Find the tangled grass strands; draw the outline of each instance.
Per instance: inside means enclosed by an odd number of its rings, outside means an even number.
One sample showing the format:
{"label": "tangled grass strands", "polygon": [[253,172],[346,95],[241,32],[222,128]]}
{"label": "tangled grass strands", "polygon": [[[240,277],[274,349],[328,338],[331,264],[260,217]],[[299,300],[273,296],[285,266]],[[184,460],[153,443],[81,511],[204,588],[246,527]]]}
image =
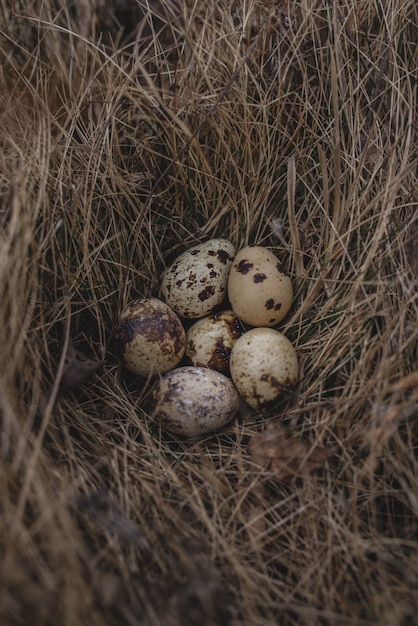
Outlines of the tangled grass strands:
{"label": "tangled grass strands", "polygon": [[[0,623],[10,626],[34,623],[69,626],[120,624],[129,626],[319,624],[404,626],[416,622],[417,607],[417,313],[417,82],[416,1],[280,1],[199,3],[188,0],[59,3],[54,0],[28,3],[0,1],[0,488]],[[296,346],[302,375],[297,390],[266,416],[243,408],[241,417],[219,432],[191,442],[162,433],[148,415],[153,381],[139,380],[120,369],[110,338],[119,309],[128,298],[158,294],[162,271],[186,247],[216,236],[228,238],[238,247],[254,242],[271,248],[288,268],[295,288],[294,305],[280,328]],[[40,421],[37,408],[61,375],[68,341],[85,357],[104,364],[90,380],[56,399]],[[269,463],[257,464],[249,442],[279,431],[287,449],[272,448]]]}

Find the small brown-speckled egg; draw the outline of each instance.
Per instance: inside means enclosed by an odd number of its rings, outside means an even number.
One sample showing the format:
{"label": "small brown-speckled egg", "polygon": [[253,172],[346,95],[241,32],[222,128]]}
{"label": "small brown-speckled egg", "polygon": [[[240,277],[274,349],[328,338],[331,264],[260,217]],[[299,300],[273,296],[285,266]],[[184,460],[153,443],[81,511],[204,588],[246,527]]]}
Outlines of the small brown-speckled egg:
{"label": "small brown-speckled egg", "polygon": [[192,365],[206,367],[219,371],[224,374],[229,375],[229,359],[232,348],[237,339],[245,332],[243,325],[232,310],[225,310],[197,320],[186,332],[186,349],[185,354],[188,363]]}
{"label": "small brown-speckled egg", "polygon": [[178,365],[184,354],[185,348],[185,331],[180,320],[176,314],[166,303],[155,297],[142,297],[129,303],[127,307],[120,316],[115,337],[115,342],[122,361],[126,369],[140,376],[146,377],[169,371]]}
{"label": "small brown-speckled egg", "polygon": [[214,307],[222,302],[226,294],[228,275],[235,253],[235,249],[232,243],[224,239],[212,239],[201,244],[194,246],[183,253],[167,268],[162,277],[161,290],[162,299],[167,303],[181,316],[187,318],[200,318],[211,312]]}
{"label": "small brown-speckled egg", "polygon": [[197,437],[216,430],[222,427],[232,420],[238,411],[239,403],[239,396],[231,380],[217,371],[202,367],[184,366],[175,369],[167,373],[158,380],[153,392],[154,406],[151,417],[159,424],[162,430],[189,437]]}
{"label": "small brown-speckled egg", "polygon": [[238,317],[251,326],[274,326],[284,318],[291,306],[293,295],[292,283],[279,260],[270,250],[261,246],[250,245],[240,250],[233,261],[228,280],[228,296],[231,306]]}
{"label": "small brown-speckled egg", "polygon": [[253,408],[261,411],[269,409],[280,399],[294,390],[298,379],[298,362],[296,352],[290,341],[281,333],[274,329],[261,327],[251,329],[236,341],[231,353],[230,362],[231,377],[243,399]]}

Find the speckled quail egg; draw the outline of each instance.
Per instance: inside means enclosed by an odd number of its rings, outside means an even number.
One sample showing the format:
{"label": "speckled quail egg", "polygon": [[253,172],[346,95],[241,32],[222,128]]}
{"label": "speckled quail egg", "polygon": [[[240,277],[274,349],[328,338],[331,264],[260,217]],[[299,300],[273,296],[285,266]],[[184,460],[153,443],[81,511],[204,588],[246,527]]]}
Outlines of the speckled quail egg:
{"label": "speckled quail egg", "polygon": [[146,377],[169,371],[179,364],[184,354],[185,348],[185,331],[179,318],[173,310],[160,299],[153,297],[142,297],[129,303],[120,316],[115,337],[115,344],[126,369],[139,376]]}
{"label": "speckled quail egg", "polygon": [[172,370],[159,378],[153,391],[154,405],[151,418],[159,424],[162,430],[189,437],[197,437],[214,431],[222,427],[232,420],[238,411],[239,403],[239,396],[231,380],[217,371],[202,367],[184,366]]}
{"label": "speckled quail egg", "polygon": [[183,253],[171,264],[163,274],[161,286],[161,296],[164,301],[171,306],[176,313],[185,318],[200,318],[211,312],[214,307],[222,302],[226,294],[228,275],[235,253],[235,249],[232,243],[224,239],[212,239],[203,243],[194,246]]}
{"label": "speckled quail egg", "polygon": [[245,328],[232,310],[225,310],[210,315],[200,319],[193,323],[186,332],[186,347],[185,354],[187,363],[197,366],[208,367],[227,375],[229,374],[229,359],[232,348],[237,339],[245,332]]}
{"label": "speckled quail egg", "polygon": [[269,409],[280,399],[294,390],[296,386],[298,377],[298,361],[295,349],[290,341],[280,332],[272,328],[260,327],[249,330],[236,341],[231,352],[230,363],[231,377],[238,391],[244,400],[253,408],[262,411]]}
{"label": "speckled quail egg", "polygon": [[238,317],[250,326],[274,326],[284,318],[291,306],[293,295],[292,283],[279,260],[269,249],[261,246],[250,245],[240,250],[233,261],[228,280],[228,297],[232,308]]}

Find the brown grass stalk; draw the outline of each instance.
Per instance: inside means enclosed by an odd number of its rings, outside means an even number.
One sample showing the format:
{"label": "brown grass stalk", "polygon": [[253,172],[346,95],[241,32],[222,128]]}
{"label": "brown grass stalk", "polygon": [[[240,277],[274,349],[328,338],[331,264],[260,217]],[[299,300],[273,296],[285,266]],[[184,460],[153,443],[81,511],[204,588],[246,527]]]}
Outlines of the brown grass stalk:
{"label": "brown grass stalk", "polygon": [[[416,624],[418,567],[417,190],[417,7],[415,1],[254,1],[205,3],[186,0],[59,3],[55,0],[0,2],[0,523],[0,624],[171,626],[214,625],[255,626],[319,624],[403,626]],[[294,305],[280,328],[296,346],[302,375],[295,394],[265,416],[246,409],[222,431],[190,442],[160,432],[148,415],[152,381],[139,380],[120,369],[111,336],[120,309],[130,297],[158,295],[162,270],[188,246],[215,236],[228,238],[238,247],[254,242],[270,247],[289,269],[295,289]],[[310,472],[282,480],[252,458],[247,443],[277,421],[298,450],[332,449],[336,454]],[[57,392],[69,341],[85,355],[105,362],[93,379],[62,397],[51,395],[46,411],[37,410],[51,387]]]}

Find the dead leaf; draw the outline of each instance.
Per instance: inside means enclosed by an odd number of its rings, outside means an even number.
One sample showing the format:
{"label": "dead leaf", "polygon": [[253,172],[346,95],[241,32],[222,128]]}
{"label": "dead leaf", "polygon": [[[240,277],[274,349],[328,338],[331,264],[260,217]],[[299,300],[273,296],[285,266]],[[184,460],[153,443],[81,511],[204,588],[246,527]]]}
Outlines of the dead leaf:
{"label": "dead leaf", "polygon": [[275,6],[277,12],[288,17],[290,16],[290,0],[280,0],[276,1]]}
{"label": "dead leaf", "polygon": [[248,450],[252,459],[257,465],[266,466],[277,480],[289,482],[295,477],[308,475],[321,466],[323,462],[335,454],[335,448],[314,447],[309,442],[291,438],[286,431],[276,422],[271,422],[264,431],[253,436],[249,443]]}
{"label": "dead leaf", "polygon": [[80,511],[86,515],[95,525],[103,530],[107,531],[118,537],[121,542],[127,544],[133,544],[143,549],[148,549],[148,542],[142,535],[136,525],[127,518],[118,502],[105,490],[101,490],[90,493],[81,495],[76,498],[76,502]]}
{"label": "dead leaf", "polygon": [[63,373],[59,385],[58,395],[70,392],[86,382],[94,375],[102,364],[102,361],[88,358],[82,353],[76,350],[70,341],[66,355]]}
{"label": "dead leaf", "polygon": [[[89,381],[101,366],[103,361],[89,358],[74,348],[70,339],[68,346],[61,378],[58,386],[58,390],[55,399],[55,403],[59,397],[76,389],[83,384]],[[41,401],[37,409],[36,418],[42,417],[53,392],[54,385],[51,386]]]}
{"label": "dead leaf", "polygon": [[262,540],[263,536],[267,529],[267,524],[265,514],[265,510],[261,505],[256,505],[251,507],[249,511],[248,511],[246,527],[247,532],[254,547],[258,547]]}

